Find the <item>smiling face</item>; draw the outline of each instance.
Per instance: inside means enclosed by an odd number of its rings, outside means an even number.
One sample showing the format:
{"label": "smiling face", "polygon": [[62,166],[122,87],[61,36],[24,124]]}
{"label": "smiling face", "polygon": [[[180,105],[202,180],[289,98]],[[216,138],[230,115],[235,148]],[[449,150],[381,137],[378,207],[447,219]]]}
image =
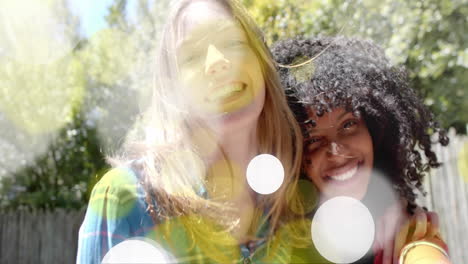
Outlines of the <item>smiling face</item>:
{"label": "smiling face", "polygon": [[231,15],[211,1],[198,1],[188,7],[183,14],[184,22],[182,26],[182,36],[177,45],[177,62],[180,78],[183,88],[183,93],[191,111],[199,117],[210,119],[228,119],[256,121],[263,107],[265,95],[265,83],[260,63],[252,47],[246,34],[240,25],[233,19]]}
{"label": "smiling face", "polygon": [[372,140],[366,125],[363,119],[356,117],[351,113],[347,112],[342,108],[337,108],[332,111],[320,117],[316,116],[313,110],[308,110],[309,117],[316,121],[316,126],[309,129],[308,133],[305,137],[304,149],[305,169],[307,175],[314,183],[321,193],[324,200],[332,198],[336,196],[348,196],[361,200],[367,191],[373,166],[373,147]]}

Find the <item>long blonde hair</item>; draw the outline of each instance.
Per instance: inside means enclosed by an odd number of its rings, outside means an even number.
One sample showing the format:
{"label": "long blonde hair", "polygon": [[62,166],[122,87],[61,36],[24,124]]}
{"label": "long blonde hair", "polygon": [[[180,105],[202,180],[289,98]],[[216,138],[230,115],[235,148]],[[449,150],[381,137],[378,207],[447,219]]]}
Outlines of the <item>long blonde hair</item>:
{"label": "long blonde hair", "polygon": [[[126,147],[120,160],[124,162],[137,159],[139,161],[137,169],[144,175],[143,180],[150,212],[155,222],[163,218],[195,214],[214,219],[222,219],[223,210],[230,210],[225,204],[215,202],[200,194],[204,184],[207,169],[200,152],[190,141],[190,132],[193,127],[206,127],[201,123],[197,123],[190,119],[190,115],[183,105],[183,101],[177,93],[177,72],[175,43],[178,37],[177,26],[184,9],[196,1],[182,0],[174,8],[162,34],[160,50],[157,60],[157,70],[152,105],[141,124],[146,128],[143,141],[134,136],[128,136]],[[258,146],[259,153],[273,154],[281,161],[285,169],[285,177],[282,187],[273,194],[260,197],[258,206],[268,209],[270,232],[276,230],[282,219],[291,214],[289,203],[293,198],[286,196],[295,192],[299,174],[299,170],[302,153],[302,135],[293,115],[290,111],[270,52],[262,38],[262,33],[238,1],[222,0],[211,0],[218,3],[232,14],[233,18],[238,21],[246,33],[251,46],[259,60],[265,81],[266,92],[264,106],[259,118],[257,130]],[[153,208],[156,201],[157,208]]]}

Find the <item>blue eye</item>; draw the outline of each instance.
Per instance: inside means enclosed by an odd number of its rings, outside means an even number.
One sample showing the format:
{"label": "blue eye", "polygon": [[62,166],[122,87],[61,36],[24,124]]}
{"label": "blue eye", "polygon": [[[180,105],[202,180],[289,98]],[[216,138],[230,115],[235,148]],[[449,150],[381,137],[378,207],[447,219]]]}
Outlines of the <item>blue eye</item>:
{"label": "blue eye", "polygon": [[193,52],[191,53],[181,57],[181,64],[182,66],[186,65],[190,65],[196,63],[200,60],[201,56],[199,52]]}
{"label": "blue eye", "polygon": [[246,44],[245,41],[241,40],[233,40],[226,43],[225,47],[232,47],[232,48],[244,46],[242,45]]}
{"label": "blue eye", "polygon": [[192,56],[188,56],[186,57],[182,60],[183,64],[187,64],[192,62],[196,60],[199,57],[195,55],[190,55]]}

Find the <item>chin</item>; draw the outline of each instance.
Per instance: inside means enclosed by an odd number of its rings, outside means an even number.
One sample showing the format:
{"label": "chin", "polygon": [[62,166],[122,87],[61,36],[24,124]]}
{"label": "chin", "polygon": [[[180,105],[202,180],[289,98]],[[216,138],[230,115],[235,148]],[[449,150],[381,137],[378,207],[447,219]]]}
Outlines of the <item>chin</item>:
{"label": "chin", "polygon": [[367,192],[367,188],[364,190],[358,190],[352,191],[354,190],[339,192],[324,192],[322,200],[325,201],[326,201],[333,198],[341,196],[350,197],[355,199],[361,201],[363,200]]}
{"label": "chin", "polygon": [[366,192],[361,192],[353,194],[348,195],[348,196],[358,200],[360,201],[363,200],[364,196],[365,197]]}

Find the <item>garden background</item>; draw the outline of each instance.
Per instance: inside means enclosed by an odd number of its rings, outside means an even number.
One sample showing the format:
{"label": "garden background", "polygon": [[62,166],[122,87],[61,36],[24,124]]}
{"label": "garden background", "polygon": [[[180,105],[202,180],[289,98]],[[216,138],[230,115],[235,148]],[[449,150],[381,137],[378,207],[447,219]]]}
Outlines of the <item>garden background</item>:
{"label": "garden background", "polygon": [[[109,0],[102,14],[105,23],[93,33],[83,31],[84,19],[73,10],[73,0],[1,0],[0,5],[0,263],[67,263],[75,261],[77,229],[80,225],[91,189],[108,168],[105,157],[116,152],[124,141],[126,134],[148,104],[151,92],[152,64],[159,36],[169,5],[169,0]],[[444,235],[448,240],[454,263],[468,263],[468,255],[462,250],[468,248],[468,141],[466,137],[468,120],[468,31],[468,2],[461,0],[431,0],[417,1],[395,0],[256,0],[242,0],[244,4],[265,33],[267,43],[300,34],[310,36],[339,34],[370,39],[382,46],[393,62],[407,67],[412,85],[436,115],[443,126],[450,130],[451,142],[450,147],[436,149],[447,165],[436,171],[432,171],[425,184],[428,195],[420,201],[440,214]]]}

